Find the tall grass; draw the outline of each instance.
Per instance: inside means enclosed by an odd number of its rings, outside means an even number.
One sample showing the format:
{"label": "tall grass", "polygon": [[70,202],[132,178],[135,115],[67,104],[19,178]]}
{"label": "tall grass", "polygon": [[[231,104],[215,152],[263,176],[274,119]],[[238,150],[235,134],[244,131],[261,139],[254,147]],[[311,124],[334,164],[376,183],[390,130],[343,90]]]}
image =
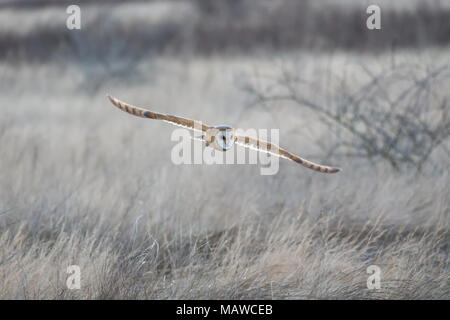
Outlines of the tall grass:
{"label": "tall grass", "polygon": [[[417,299],[448,299],[450,292],[449,236],[450,188],[448,155],[438,148],[429,158],[435,165],[418,172],[406,165],[399,172],[383,161],[373,163],[366,158],[344,159],[332,154],[328,159],[316,142],[317,135],[332,143],[336,137],[311,114],[284,102],[275,102],[276,112],[251,106],[254,101],[239,85],[255,70],[269,77],[274,68],[273,60],[265,57],[242,56],[237,58],[190,58],[183,61],[170,58],[137,61],[132,74],[118,74],[114,77],[94,77],[95,70],[80,67],[79,63],[0,64],[2,116],[0,122],[0,297],[36,299],[150,299],[244,298]],[[107,91],[131,103],[216,124],[226,123],[241,128],[280,128],[281,144],[296,153],[341,166],[344,171],[334,176],[318,174],[283,160],[278,175],[260,177],[257,165],[175,165],[170,161],[171,127],[163,123],[131,117],[112,107],[104,96]],[[326,68],[331,74],[347,72],[358,91],[368,74],[349,65],[348,54],[306,54],[285,56],[285,61],[306,63],[301,76],[312,79],[319,74],[325,80],[327,73],[317,71]],[[353,55],[350,59],[361,59],[373,73],[380,66],[388,67],[392,57],[388,56]],[[69,290],[66,285],[68,265],[78,265],[81,269],[81,290]],[[381,290],[368,290],[366,268],[377,264],[381,269]],[[447,51],[430,50],[425,53],[433,59],[420,58],[421,63],[429,62],[439,67],[448,55]],[[318,81],[314,91],[316,99],[321,99],[327,82]],[[401,51],[395,59],[414,61],[418,56]],[[448,90],[438,89],[436,102],[445,98]],[[448,88],[448,79],[439,82],[439,88]],[[85,87],[97,88],[86,92]]]}
{"label": "tall grass", "polygon": [[[450,295],[450,184],[449,137],[448,6],[429,5],[408,10],[383,10],[383,32],[370,32],[364,28],[365,11],[358,2],[350,2],[344,7],[331,0],[324,11],[311,1],[223,1],[185,1],[120,3],[108,7],[82,1],[83,30],[69,32],[65,27],[65,9],[58,1],[0,2],[0,298],[5,299],[207,299],[279,299],[448,299]],[[227,124],[239,128],[280,128],[280,146],[309,159],[343,168],[339,175],[318,174],[283,159],[277,175],[261,177],[258,165],[175,165],[170,161],[172,127],[164,123],[132,117],[113,108],[105,97],[107,93],[152,110],[198,119],[212,125]],[[69,265],[81,267],[81,290],[70,290],[66,284]],[[381,289],[367,289],[368,266],[377,265],[381,271]]]}

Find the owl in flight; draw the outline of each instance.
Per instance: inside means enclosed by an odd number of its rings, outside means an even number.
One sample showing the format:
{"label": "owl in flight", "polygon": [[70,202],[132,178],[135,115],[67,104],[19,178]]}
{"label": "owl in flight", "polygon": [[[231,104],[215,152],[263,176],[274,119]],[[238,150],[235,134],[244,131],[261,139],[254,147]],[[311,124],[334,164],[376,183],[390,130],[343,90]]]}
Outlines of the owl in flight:
{"label": "owl in flight", "polygon": [[340,171],[340,168],[326,166],[317,164],[297,156],[285,150],[274,144],[261,140],[245,136],[235,135],[235,129],[227,126],[209,126],[197,121],[183,118],[171,115],[162,114],[151,111],[128,104],[108,95],[109,100],[118,108],[130,114],[140,117],[160,120],[192,130],[203,131],[202,140],[206,141],[206,146],[210,146],[217,150],[226,151],[233,147],[234,144],[259,151],[269,153],[273,155],[291,160],[308,168],[323,173],[335,173]]}

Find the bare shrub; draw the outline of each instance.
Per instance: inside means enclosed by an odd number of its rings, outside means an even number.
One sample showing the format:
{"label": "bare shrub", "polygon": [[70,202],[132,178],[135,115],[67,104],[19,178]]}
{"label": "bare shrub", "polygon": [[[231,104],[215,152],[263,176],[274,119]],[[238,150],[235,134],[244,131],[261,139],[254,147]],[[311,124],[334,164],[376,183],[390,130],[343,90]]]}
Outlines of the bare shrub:
{"label": "bare shrub", "polygon": [[433,151],[440,146],[448,153],[442,143],[450,136],[450,118],[448,97],[442,94],[442,88],[450,76],[450,69],[446,66],[435,68],[427,68],[415,69],[410,66],[403,65],[389,70],[375,73],[366,67],[361,66],[368,80],[355,90],[356,84],[338,76],[334,76],[338,85],[328,87],[325,95],[330,97],[328,104],[324,104],[315,96],[309,97],[306,93],[317,92],[317,81],[304,79],[298,72],[290,70],[282,70],[277,77],[262,87],[250,81],[244,86],[244,90],[256,98],[256,103],[263,104],[270,109],[273,101],[291,101],[296,107],[305,108],[316,114],[322,123],[339,137],[329,152],[329,156],[334,155],[350,157],[363,157],[373,161],[380,159],[387,161],[397,171],[405,164],[411,164],[420,170]]}

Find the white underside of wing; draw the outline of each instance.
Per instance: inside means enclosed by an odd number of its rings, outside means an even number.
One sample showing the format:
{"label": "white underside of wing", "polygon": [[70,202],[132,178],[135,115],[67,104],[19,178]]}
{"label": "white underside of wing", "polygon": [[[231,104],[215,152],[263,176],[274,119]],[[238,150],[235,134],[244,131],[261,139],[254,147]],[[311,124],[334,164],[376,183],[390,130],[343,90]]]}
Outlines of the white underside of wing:
{"label": "white underside of wing", "polygon": [[243,147],[260,152],[264,152],[272,155],[286,159],[291,160],[285,156],[282,155],[275,151],[271,151],[257,147],[257,145],[251,143],[247,143],[236,140],[235,143],[236,144]]}
{"label": "white underside of wing", "polygon": [[198,137],[194,135],[195,136],[191,136],[191,139],[193,140],[205,142],[207,141],[201,137]]}
{"label": "white underside of wing", "polygon": [[173,125],[177,126],[190,130],[194,131],[203,132],[203,130],[201,129],[194,128],[187,126],[183,125],[179,123],[167,120],[163,120],[163,121]]}
{"label": "white underside of wing", "polygon": [[[177,123],[172,121],[164,120],[163,121],[173,125],[187,129],[192,131],[201,132],[203,133],[203,131],[198,129],[194,129],[194,128]],[[190,135],[191,139],[194,140],[205,142],[206,142],[202,136],[195,136],[195,133],[194,135]]]}

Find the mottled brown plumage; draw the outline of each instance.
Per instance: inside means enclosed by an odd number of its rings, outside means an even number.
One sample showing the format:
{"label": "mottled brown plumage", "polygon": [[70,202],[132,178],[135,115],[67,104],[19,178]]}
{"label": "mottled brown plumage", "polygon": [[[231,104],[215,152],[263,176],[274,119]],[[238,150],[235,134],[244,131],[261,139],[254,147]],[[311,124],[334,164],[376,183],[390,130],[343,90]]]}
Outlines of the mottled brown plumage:
{"label": "mottled brown plumage", "polygon": [[309,169],[323,173],[335,173],[340,171],[340,168],[326,166],[314,163],[291,153],[276,145],[269,142],[253,138],[246,136],[236,136],[236,144],[248,147],[260,151],[265,152],[288,159],[300,164]]}
{"label": "mottled brown plumage", "polygon": [[291,153],[274,144],[261,140],[245,136],[235,135],[235,129],[230,127],[223,126],[215,127],[206,125],[199,121],[187,119],[171,115],[157,113],[149,110],[133,106],[108,95],[108,97],[113,104],[124,112],[140,117],[165,121],[175,125],[181,126],[193,130],[204,131],[203,138],[207,145],[221,151],[226,151],[235,143],[242,146],[263,152],[267,152],[274,155],[288,159],[300,164],[309,169],[323,173],[335,173],[340,171],[340,168],[326,166],[314,163]]}
{"label": "mottled brown plumage", "polygon": [[109,95],[107,96],[109,100],[117,107],[123,111],[136,116],[145,118],[161,120],[169,122],[175,125],[177,125],[191,129],[197,129],[205,132],[212,127],[210,127],[200,122],[171,115],[158,113],[145,109],[134,106],[119,100]]}

